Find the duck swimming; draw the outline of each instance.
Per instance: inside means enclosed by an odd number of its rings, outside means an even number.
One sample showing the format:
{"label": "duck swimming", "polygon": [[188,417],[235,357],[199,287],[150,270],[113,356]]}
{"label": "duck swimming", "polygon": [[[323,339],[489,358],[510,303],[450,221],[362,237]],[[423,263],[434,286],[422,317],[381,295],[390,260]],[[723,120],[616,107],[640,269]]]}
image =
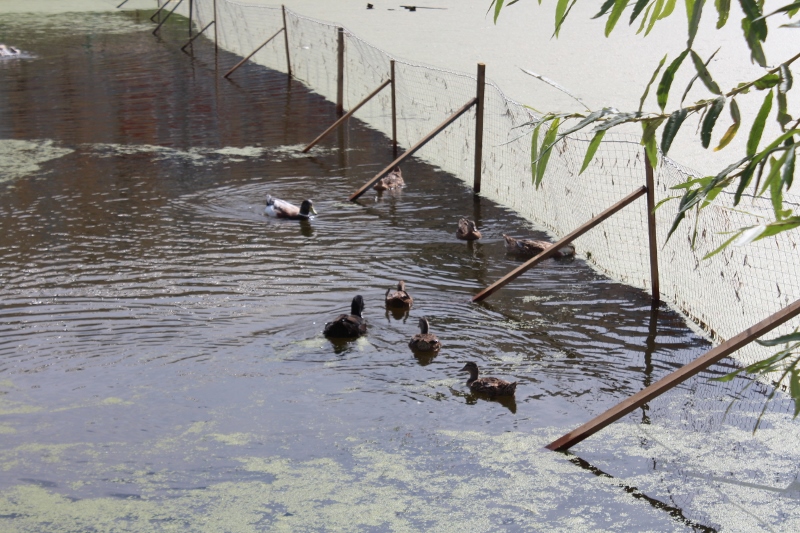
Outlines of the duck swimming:
{"label": "duck swimming", "polygon": [[437,351],[441,348],[441,344],[437,337],[429,332],[429,325],[428,321],[425,317],[419,318],[420,333],[413,336],[409,342],[409,346],[413,351],[424,352],[432,352]]}
{"label": "duck swimming", "polygon": [[353,298],[351,306],[351,312],[349,315],[345,314],[340,315],[331,322],[325,324],[324,331],[324,335],[328,337],[339,338],[355,338],[367,332],[367,326],[366,322],[362,317],[364,306],[364,302],[362,296],[358,295]]}
{"label": "duck swimming", "polygon": [[20,50],[11,46],[0,43],[0,57],[12,57],[20,55]]}
{"label": "duck swimming", "polygon": [[[544,251],[553,245],[547,241],[524,239],[517,239],[503,234],[506,244],[506,250],[521,257],[533,257]],[[567,243],[560,248],[552,257],[558,258],[563,257],[570,257],[575,255],[575,248],[573,244]]]}
{"label": "duck swimming", "polygon": [[404,181],[399,166],[395,166],[389,174],[379,180],[373,187],[377,191],[391,190],[404,187]]}
{"label": "duck swimming", "polygon": [[481,238],[481,233],[477,229],[475,222],[463,217],[459,221],[456,233],[456,237],[461,240],[465,240],[469,241],[476,240]]}
{"label": "duck swimming", "polygon": [[311,200],[304,200],[299,208],[291,203],[273,197],[267,194],[265,213],[269,216],[277,218],[284,218],[294,220],[309,220],[311,214],[317,215]]}
{"label": "duck swimming", "polygon": [[470,377],[466,383],[472,392],[486,394],[490,396],[503,396],[514,395],[517,384],[517,382],[510,382],[494,377],[487,377],[479,378],[479,370],[477,364],[473,362],[467,362],[461,371],[470,372]]}
{"label": "duck swimming", "polygon": [[387,289],[385,296],[385,303],[387,307],[399,309],[410,309],[413,304],[413,299],[405,290],[405,282],[401,280],[397,285],[397,290]]}

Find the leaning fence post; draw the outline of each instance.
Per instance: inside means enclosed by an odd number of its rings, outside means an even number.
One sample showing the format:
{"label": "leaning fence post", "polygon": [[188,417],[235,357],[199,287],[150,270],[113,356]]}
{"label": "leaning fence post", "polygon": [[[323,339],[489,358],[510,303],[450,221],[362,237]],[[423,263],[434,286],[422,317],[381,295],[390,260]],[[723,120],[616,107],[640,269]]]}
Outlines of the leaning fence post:
{"label": "leaning fence post", "polygon": [[340,26],[337,30],[338,37],[337,58],[337,93],[336,112],[339,117],[343,114],[344,82],[344,30]]}
{"label": "leaning fence post", "polygon": [[647,198],[647,211],[649,242],[652,303],[656,306],[660,301],[660,294],[658,264],[655,207],[654,175],[652,166],[646,151],[644,155],[646,175]]}
{"label": "leaning fence post", "polygon": [[555,451],[564,451],[592,435],[663,393],[671,389],[758,338],[800,314],[800,299],[707,352],[702,356],[664,377],[574,430],[566,434],[547,445],[546,448]]}
{"label": "leaning fence post", "polygon": [[390,62],[391,94],[391,111],[392,115],[391,119],[392,125],[392,136],[393,158],[397,159],[397,147],[398,149],[397,139],[396,104],[396,94],[395,71],[395,61],[393,58]]}
{"label": "leaning fence post", "polygon": [[162,21],[161,19],[155,30],[154,29],[152,33],[154,35],[158,34],[157,33],[163,25],[169,18],[177,9],[179,7],[183,0],[178,0],[176,5],[175,6],[167,15]]}
{"label": "leaning fence post", "polygon": [[288,31],[286,21],[286,12],[285,7],[286,6],[282,5],[282,14],[284,33],[285,49],[287,65],[287,70],[289,78],[293,77],[292,76],[292,71],[290,57],[290,53]]}
{"label": "leaning fence post", "polygon": [[[215,53],[219,52],[218,51],[218,26],[215,22],[214,27],[214,35]],[[218,20],[217,5],[217,0],[213,0],[213,5],[214,21]]]}
{"label": "leaning fence post", "polygon": [[485,63],[478,63],[477,80],[477,95],[476,118],[475,143],[475,154],[474,183],[473,187],[475,195],[480,193],[481,187],[482,154],[483,148],[483,129],[484,107],[485,79]]}

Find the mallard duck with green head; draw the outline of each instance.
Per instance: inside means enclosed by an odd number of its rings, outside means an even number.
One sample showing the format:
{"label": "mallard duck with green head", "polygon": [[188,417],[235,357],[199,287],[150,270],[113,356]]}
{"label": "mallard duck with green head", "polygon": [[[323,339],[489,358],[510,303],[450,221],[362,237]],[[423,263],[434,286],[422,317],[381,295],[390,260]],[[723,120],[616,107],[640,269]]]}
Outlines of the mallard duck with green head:
{"label": "mallard duck with green head", "polygon": [[441,348],[441,344],[437,337],[429,332],[429,322],[425,317],[419,318],[420,333],[413,336],[409,342],[409,346],[413,351],[420,352],[436,352]]}
{"label": "mallard duck with green head", "polygon": [[269,216],[277,218],[283,218],[295,220],[309,220],[312,214],[317,214],[313,206],[313,202],[309,199],[303,201],[300,208],[288,202],[275,198],[268,194],[266,198],[266,204],[265,213]]}
{"label": "mallard duck with green head", "polygon": [[478,230],[474,221],[473,221],[463,217],[459,220],[456,233],[456,237],[461,240],[473,241],[481,238],[481,234]]}
{"label": "mallard duck with green head", "polygon": [[325,324],[324,331],[324,336],[335,338],[355,338],[367,332],[367,324],[362,315],[364,307],[364,302],[362,296],[358,295],[353,298],[350,314],[342,314],[338,316],[332,321]]}
{"label": "mallard duck with green head", "polygon": [[401,171],[399,166],[395,166],[390,173],[379,180],[373,187],[375,190],[380,191],[391,190],[404,187],[404,182]]}
{"label": "mallard duck with green head", "polygon": [[397,283],[397,290],[387,289],[385,296],[385,303],[387,307],[398,309],[410,309],[413,304],[413,299],[405,289],[405,282],[401,280]]}
{"label": "mallard duck with green head", "polygon": [[472,392],[484,394],[491,396],[505,396],[514,395],[517,384],[517,382],[510,382],[494,377],[485,377],[479,378],[479,370],[477,364],[473,362],[469,362],[460,370],[463,372],[470,372],[470,377],[466,383]]}
{"label": "mallard duck with green head", "polygon": [[[505,234],[502,235],[506,243],[506,250],[511,253],[521,257],[533,257],[553,246],[547,241],[527,239],[516,239]],[[558,249],[558,250],[552,257],[558,258],[565,257],[572,257],[575,253],[575,246],[571,243],[567,243]]]}

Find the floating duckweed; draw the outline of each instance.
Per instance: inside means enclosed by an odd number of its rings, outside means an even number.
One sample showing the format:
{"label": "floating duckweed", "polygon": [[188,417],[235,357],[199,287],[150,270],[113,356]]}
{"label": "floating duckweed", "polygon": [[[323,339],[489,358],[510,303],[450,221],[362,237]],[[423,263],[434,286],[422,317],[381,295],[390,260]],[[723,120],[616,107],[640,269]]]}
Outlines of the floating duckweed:
{"label": "floating duckweed", "polygon": [[0,143],[0,183],[13,180],[28,175],[35,174],[41,170],[41,164],[51,160],[59,158],[73,152],[74,150],[56,146],[53,140],[30,141],[7,139],[2,139]]}

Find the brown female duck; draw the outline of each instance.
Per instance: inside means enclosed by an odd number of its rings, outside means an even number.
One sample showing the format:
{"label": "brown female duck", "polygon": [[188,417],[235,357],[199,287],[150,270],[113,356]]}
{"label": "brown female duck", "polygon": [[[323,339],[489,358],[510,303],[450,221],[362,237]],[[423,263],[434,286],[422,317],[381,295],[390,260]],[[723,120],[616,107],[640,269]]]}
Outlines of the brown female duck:
{"label": "brown female duck", "polygon": [[469,241],[476,240],[481,238],[481,233],[477,230],[476,223],[466,218],[461,218],[458,223],[458,227],[456,233],[456,237],[461,240],[465,240]]}
{"label": "brown female duck", "polygon": [[404,181],[399,166],[395,166],[389,174],[379,180],[373,187],[377,191],[391,190],[404,187]]}
{"label": "brown female duck", "polygon": [[[533,257],[544,251],[553,245],[546,241],[526,239],[516,239],[507,235],[503,234],[506,244],[506,250],[510,253],[523,257]],[[573,244],[567,243],[558,249],[558,250],[552,257],[558,258],[575,256],[575,248]]]}
{"label": "brown female duck", "polygon": [[277,218],[283,218],[295,220],[308,220],[311,214],[317,214],[313,206],[313,202],[308,199],[302,202],[299,208],[291,203],[275,198],[267,194],[265,213],[269,216]]}
{"label": "brown female duck", "polygon": [[429,325],[428,321],[425,317],[419,318],[420,333],[413,336],[409,343],[409,347],[414,351],[423,352],[433,352],[437,351],[441,348],[441,344],[437,337],[429,332]]}
{"label": "brown female duck", "polygon": [[331,322],[325,324],[324,331],[324,335],[328,337],[339,338],[354,338],[366,333],[367,329],[366,321],[362,317],[364,306],[364,302],[362,296],[358,295],[354,297],[351,306],[351,312],[349,315],[345,314],[340,315]]}
{"label": "brown female duck", "polygon": [[410,309],[413,304],[413,298],[405,290],[405,282],[401,280],[397,283],[397,290],[387,289],[385,296],[385,302],[387,307],[398,309]]}
{"label": "brown female duck", "polygon": [[470,372],[470,377],[466,383],[472,392],[486,394],[490,396],[502,396],[513,395],[517,386],[517,382],[508,382],[498,378],[492,377],[487,377],[479,378],[479,370],[477,364],[473,362],[467,362],[461,371]]}

